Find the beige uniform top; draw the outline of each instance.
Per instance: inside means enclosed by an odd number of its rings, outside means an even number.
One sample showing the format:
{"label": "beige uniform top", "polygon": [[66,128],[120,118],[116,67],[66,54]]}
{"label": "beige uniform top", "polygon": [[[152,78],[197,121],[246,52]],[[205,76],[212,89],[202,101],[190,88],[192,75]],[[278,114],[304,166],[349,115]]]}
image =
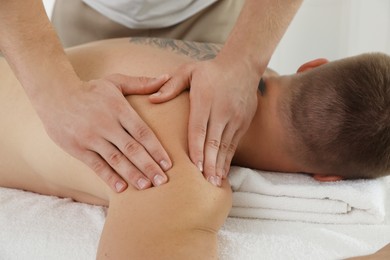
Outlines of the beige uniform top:
{"label": "beige uniform top", "polygon": [[188,18],[219,0],[82,0],[87,4],[94,9],[112,20],[129,28],[136,29],[148,29],[169,27],[170,26],[178,23]]}

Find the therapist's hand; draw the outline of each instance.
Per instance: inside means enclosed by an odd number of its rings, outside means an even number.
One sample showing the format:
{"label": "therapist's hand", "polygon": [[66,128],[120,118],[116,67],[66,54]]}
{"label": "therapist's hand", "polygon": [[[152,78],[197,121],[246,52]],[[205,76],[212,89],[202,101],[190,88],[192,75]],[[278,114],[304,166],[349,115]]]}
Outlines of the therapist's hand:
{"label": "therapist's hand", "polygon": [[150,101],[156,103],[163,102],[171,99],[190,86],[190,113],[188,134],[189,150],[191,160],[204,174],[208,181],[217,186],[221,185],[221,179],[226,177],[234,154],[240,140],[248,128],[257,108],[257,97],[256,93],[260,76],[250,64],[243,61],[231,61],[218,57],[212,60],[190,63],[179,68],[168,82],[157,92],[150,96]]}
{"label": "therapist's hand", "polygon": [[168,181],[164,172],[170,168],[172,164],[168,155],[153,132],[143,121],[125,99],[124,94],[145,94],[154,92],[170,78],[166,75],[156,78],[144,78],[130,77],[119,74],[115,74],[102,79],[83,82],[77,87],[61,88],[61,93],[48,95],[41,93],[42,105],[38,110],[48,134],[61,148],[87,165],[105,182],[116,192],[120,192],[126,189],[128,183],[141,190],[152,186],[158,186]]}

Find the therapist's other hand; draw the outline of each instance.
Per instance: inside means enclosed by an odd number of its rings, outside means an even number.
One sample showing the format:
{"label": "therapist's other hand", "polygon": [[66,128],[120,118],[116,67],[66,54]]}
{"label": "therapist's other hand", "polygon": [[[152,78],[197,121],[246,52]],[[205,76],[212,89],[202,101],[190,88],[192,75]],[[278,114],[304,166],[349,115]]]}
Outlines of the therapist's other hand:
{"label": "therapist's other hand", "polygon": [[153,132],[143,121],[123,96],[127,94],[146,94],[154,92],[170,78],[166,75],[157,78],[131,77],[120,74],[115,74],[102,79],[81,82],[77,87],[69,87],[57,94],[46,95],[45,100],[41,102],[42,106],[39,113],[49,136],[62,148],[71,155],[85,163],[106,183],[116,192],[122,192],[130,184],[141,190],[153,186],[158,186],[168,181],[164,172],[170,168],[172,164],[168,155]]}
{"label": "therapist's other hand", "polygon": [[221,179],[226,177],[234,154],[240,140],[248,128],[257,108],[257,97],[256,93],[260,76],[249,63],[222,59],[218,57],[212,60],[190,63],[180,67],[158,92],[150,96],[150,101],[155,103],[164,102],[173,98],[190,86],[190,111],[188,140],[190,157],[193,163],[201,170],[208,181],[217,186],[221,185]]}

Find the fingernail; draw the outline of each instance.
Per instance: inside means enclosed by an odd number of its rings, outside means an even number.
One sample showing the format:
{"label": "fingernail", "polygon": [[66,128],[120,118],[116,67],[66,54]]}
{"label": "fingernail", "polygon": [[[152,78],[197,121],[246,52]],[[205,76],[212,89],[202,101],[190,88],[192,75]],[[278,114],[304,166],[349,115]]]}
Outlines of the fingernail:
{"label": "fingernail", "polygon": [[153,97],[157,97],[161,95],[161,92],[159,91],[151,95]]}
{"label": "fingernail", "polygon": [[170,164],[165,160],[161,160],[160,163],[160,165],[164,171],[166,171],[170,169]]}
{"label": "fingernail", "polygon": [[220,187],[222,183],[222,182],[220,177],[217,177],[217,186]]}
{"label": "fingernail", "polygon": [[117,192],[121,192],[125,186],[125,184],[121,182],[118,181],[117,183],[116,181],[115,188],[117,191]]}
{"label": "fingernail", "polygon": [[143,178],[140,178],[137,182],[137,184],[139,188],[140,189],[142,190],[146,188],[149,182]]}
{"label": "fingernail", "polygon": [[223,169],[218,169],[217,172],[217,176],[219,176],[221,178],[224,176]]}
{"label": "fingernail", "polygon": [[163,184],[164,182],[165,184],[165,178],[162,176],[158,174],[154,176],[154,180],[155,186],[159,186]]}
{"label": "fingernail", "polygon": [[200,160],[197,164],[197,166],[200,172],[203,172],[203,164]]}
{"label": "fingernail", "polygon": [[217,176],[209,176],[208,179],[209,182],[215,186],[219,187],[221,184],[221,179]]}
{"label": "fingernail", "polygon": [[169,77],[168,74],[165,74],[161,75],[157,77],[153,78],[151,83],[160,82],[158,81],[165,80],[165,82],[168,78]]}

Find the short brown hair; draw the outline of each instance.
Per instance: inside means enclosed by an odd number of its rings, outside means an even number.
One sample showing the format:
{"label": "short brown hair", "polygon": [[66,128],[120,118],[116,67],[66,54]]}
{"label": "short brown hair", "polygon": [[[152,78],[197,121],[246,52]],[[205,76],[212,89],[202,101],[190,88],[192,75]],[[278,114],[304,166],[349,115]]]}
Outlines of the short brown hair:
{"label": "short brown hair", "polygon": [[390,56],[378,53],[369,53],[332,62],[301,73],[291,83],[287,105],[282,106],[287,110],[288,126],[292,133],[292,138],[298,148],[295,152],[307,164],[326,173],[339,175],[349,179],[362,178],[373,178],[390,174]]}

